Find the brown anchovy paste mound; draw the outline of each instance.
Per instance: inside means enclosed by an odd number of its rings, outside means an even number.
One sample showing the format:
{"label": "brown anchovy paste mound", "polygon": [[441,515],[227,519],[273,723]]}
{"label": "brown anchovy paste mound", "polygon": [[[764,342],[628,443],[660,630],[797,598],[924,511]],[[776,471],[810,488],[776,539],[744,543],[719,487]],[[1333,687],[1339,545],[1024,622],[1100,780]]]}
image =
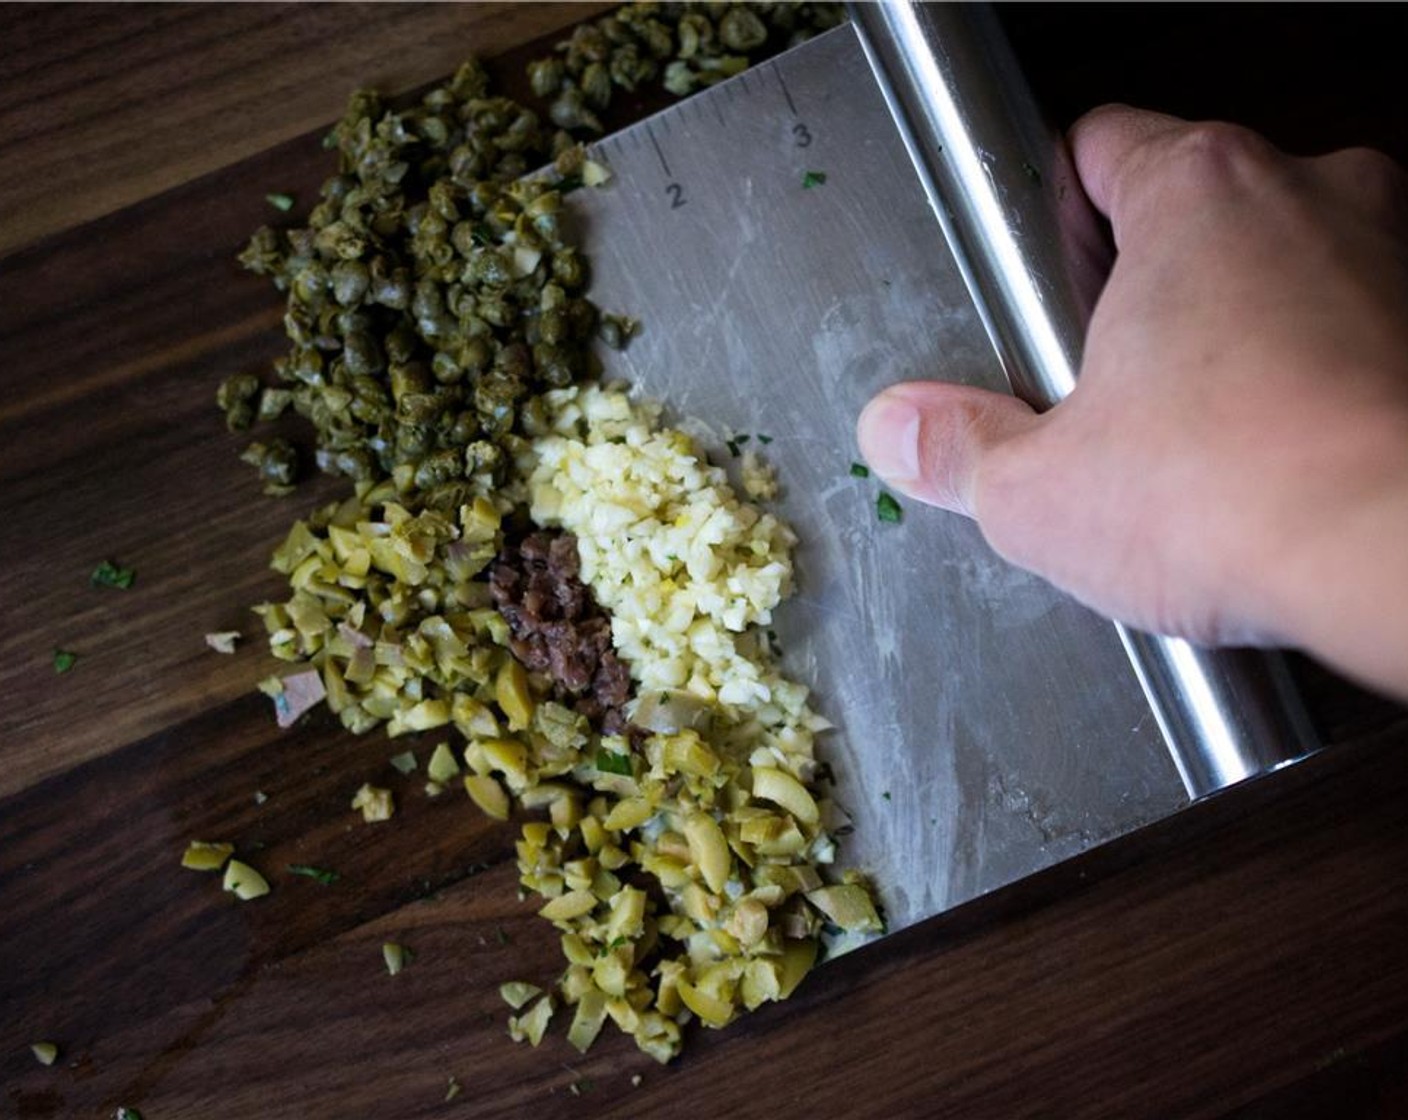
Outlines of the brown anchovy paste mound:
{"label": "brown anchovy paste mound", "polygon": [[607,735],[627,734],[630,728],[622,707],[630,700],[631,683],[628,669],[612,648],[610,619],[596,603],[581,579],[576,537],[560,532],[533,532],[517,544],[507,544],[490,569],[489,582],[495,605],[510,627],[510,649],[528,670],[549,675],[557,687],[557,699],[583,714]]}

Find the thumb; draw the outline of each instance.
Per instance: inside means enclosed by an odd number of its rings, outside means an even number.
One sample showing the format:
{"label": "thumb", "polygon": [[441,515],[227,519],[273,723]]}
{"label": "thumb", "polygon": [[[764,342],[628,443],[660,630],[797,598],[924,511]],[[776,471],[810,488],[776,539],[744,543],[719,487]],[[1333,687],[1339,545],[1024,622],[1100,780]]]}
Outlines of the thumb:
{"label": "thumb", "polygon": [[951,511],[974,517],[974,485],[981,458],[994,446],[1031,428],[1039,419],[1029,406],[1010,395],[935,381],[904,382],[886,389],[871,400],[859,416],[857,434],[860,450],[869,465],[884,481],[908,497]]}

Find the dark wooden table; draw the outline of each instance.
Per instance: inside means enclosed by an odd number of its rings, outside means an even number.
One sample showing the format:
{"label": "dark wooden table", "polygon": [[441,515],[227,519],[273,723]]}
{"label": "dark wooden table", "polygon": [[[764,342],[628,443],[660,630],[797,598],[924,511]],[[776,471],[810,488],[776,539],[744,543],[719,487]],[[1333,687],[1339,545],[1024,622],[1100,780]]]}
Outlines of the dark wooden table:
{"label": "dark wooden table", "polygon": [[[406,90],[446,75],[467,52],[501,55],[590,13],[583,6],[200,6],[0,7],[0,836],[0,1116],[99,1116],[133,1105],[149,1120],[176,1118],[494,1116],[1404,1117],[1408,1111],[1408,721],[1402,712],[1305,663],[1301,675],[1331,749],[1315,759],[824,968],[793,998],[720,1033],[700,1032],[677,1065],[661,1069],[612,1032],[584,1059],[557,1035],[536,1052],[507,1041],[498,982],[555,973],[557,945],[515,893],[511,827],[492,826],[457,799],[413,800],[388,825],[361,826],[345,806],[362,781],[397,782],[381,737],[349,738],[323,720],[280,734],[251,684],[271,667],[257,640],[225,658],[203,648],[205,631],[251,626],[246,607],[280,590],[266,557],[296,513],[336,489],[326,483],[285,502],[262,498],[211,403],[226,374],[263,365],[283,350],[276,299],[231,260],[277,190],[309,198],[326,170],[317,139],[356,83]],[[1371,141],[1404,158],[1408,134],[1400,87],[1403,20],[1392,8],[1003,8],[1036,87],[1060,120],[1107,98],[1248,121],[1298,151]],[[277,875],[272,896],[243,906],[177,864],[187,839],[236,838],[263,868],[325,864],[345,877],[334,887]],[[138,568],[131,591],[91,589],[88,574],[106,557]],[[418,953],[400,977],[385,976],[378,947],[393,939]],[[27,1045],[46,1038],[62,1046],[57,1065],[40,1068]],[[71,673],[54,674],[56,646],[80,655]],[[465,1092],[443,1101],[451,1075]]]}

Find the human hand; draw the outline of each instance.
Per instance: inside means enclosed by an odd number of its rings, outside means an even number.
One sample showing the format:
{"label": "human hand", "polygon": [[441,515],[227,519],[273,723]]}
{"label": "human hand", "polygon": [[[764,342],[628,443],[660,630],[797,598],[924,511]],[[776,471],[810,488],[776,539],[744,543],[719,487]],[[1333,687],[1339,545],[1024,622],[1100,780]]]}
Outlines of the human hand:
{"label": "human hand", "polygon": [[1312,159],[1288,157],[1254,134],[1228,125],[1201,125],[1121,107],[1106,107],[1080,120],[1070,134],[1076,166],[1090,199],[1110,219],[1119,255],[1090,322],[1078,385],[1065,401],[1041,416],[1013,397],[934,381],[890,387],[867,406],[857,428],[862,452],[882,479],[913,498],[973,516],[998,554],[1035,571],[1097,610],[1140,628],[1210,644],[1300,645],[1371,684],[1408,696],[1408,222],[1402,171],[1380,154],[1354,149]]}

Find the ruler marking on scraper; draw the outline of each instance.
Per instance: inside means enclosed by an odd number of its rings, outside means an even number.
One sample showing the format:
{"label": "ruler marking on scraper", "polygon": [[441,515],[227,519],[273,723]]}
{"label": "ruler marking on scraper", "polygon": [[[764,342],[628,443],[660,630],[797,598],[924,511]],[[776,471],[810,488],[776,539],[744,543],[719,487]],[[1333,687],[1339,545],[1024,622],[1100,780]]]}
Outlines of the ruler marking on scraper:
{"label": "ruler marking on scraper", "polygon": [[653,148],[667,179],[673,179],[673,175],[667,160],[661,147],[651,128],[647,126],[646,134]]}
{"label": "ruler marking on scraper", "polygon": [[794,117],[800,116],[784,78],[781,68],[774,59],[771,65],[771,70],[778,82],[789,109]]}

